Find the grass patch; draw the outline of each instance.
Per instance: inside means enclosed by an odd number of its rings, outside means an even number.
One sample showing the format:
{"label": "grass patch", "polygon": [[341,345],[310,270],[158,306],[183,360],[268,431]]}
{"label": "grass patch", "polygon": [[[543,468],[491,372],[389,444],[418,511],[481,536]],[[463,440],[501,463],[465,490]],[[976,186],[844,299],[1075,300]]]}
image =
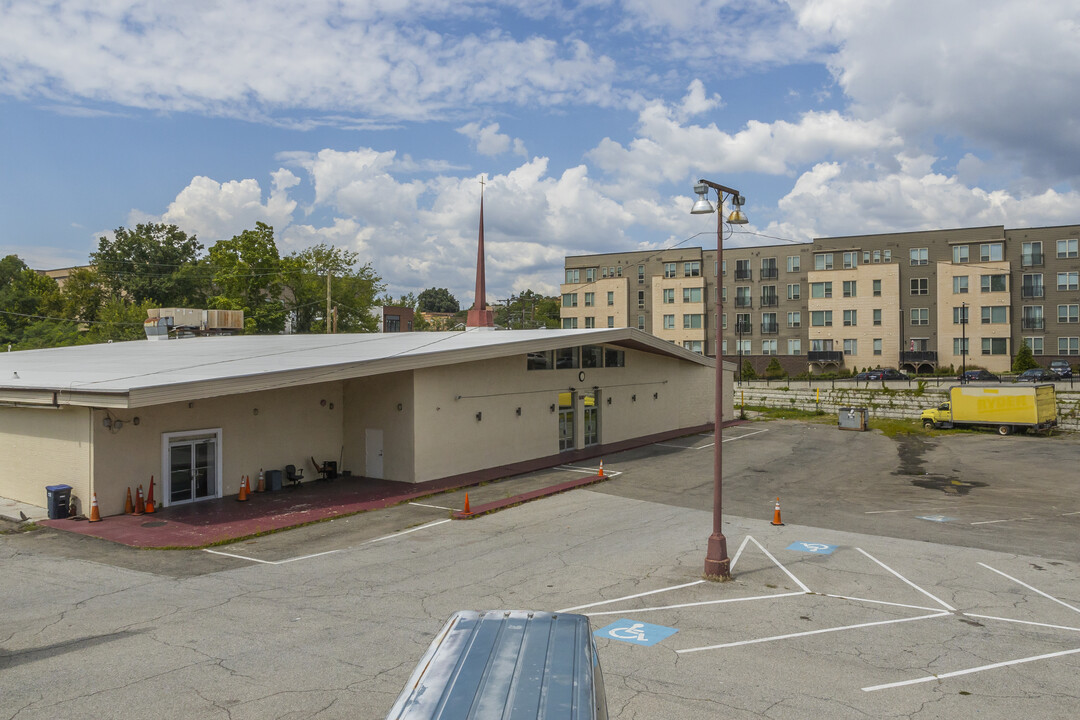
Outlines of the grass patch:
{"label": "grass patch", "polygon": [[835,422],[835,417],[828,414],[823,411],[811,411],[795,408],[781,408],[761,406],[755,406],[747,405],[746,409],[760,414],[760,419],[779,419],[802,420],[814,422],[831,423]]}
{"label": "grass patch", "polygon": [[937,434],[939,431],[925,429],[919,420],[909,420],[893,418],[871,418],[868,423],[871,430],[879,430],[887,437],[894,438],[899,435],[924,435],[929,436]]}

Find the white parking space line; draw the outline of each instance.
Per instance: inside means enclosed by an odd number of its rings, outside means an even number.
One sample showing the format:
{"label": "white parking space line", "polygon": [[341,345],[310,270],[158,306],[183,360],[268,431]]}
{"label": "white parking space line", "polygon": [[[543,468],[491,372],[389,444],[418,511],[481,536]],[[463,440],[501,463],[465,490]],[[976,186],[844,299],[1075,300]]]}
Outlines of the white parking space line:
{"label": "white parking space line", "polygon": [[621,597],[577,606],[558,610],[559,613],[569,612],[632,599],[693,586],[707,582],[704,580],[698,580],[692,582],[658,589]]}
{"label": "white parking space line", "polygon": [[804,591],[759,596],[721,599],[652,607],[590,613],[584,613],[590,617],[624,614],[630,612],[636,614],[641,613],[685,608],[760,600],[767,600],[806,595]]}
{"label": "white parking space line", "polygon": [[797,578],[785,567],[766,549],[754,538],[752,536],[748,536],[762,552],[780,568],[784,572],[806,593],[811,593],[811,590]]}
{"label": "white parking space line", "polygon": [[1076,612],[1080,613],[1080,609],[1073,606],[1048,594],[1001,571],[997,570],[979,561],[977,564],[1002,576],[1042,596],[1068,608]]}
{"label": "white parking space line", "polygon": [[679,654],[683,654],[708,650],[719,649],[808,636],[862,628],[945,617],[950,616],[949,612],[935,612],[931,614],[908,618],[894,619],[830,628],[755,639],[694,648],[691,648],[675,651]]}
{"label": "white parking space line", "polygon": [[1025,517],[1023,518],[1018,518],[995,520],[973,522],[969,523],[972,525],[994,524],[1011,522],[1033,520],[1036,518],[1030,517]]}
{"label": "white parking space line", "polygon": [[257,563],[272,565],[278,564],[277,562],[248,557],[237,554],[220,551],[204,548],[205,552],[217,555],[239,559]]}
{"label": "white parking space line", "polygon": [[824,594],[825,597],[828,597],[875,604],[879,604],[927,611],[930,612],[940,612],[940,609],[908,604],[885,601],[854,597],[829,594]]}
{"label": "white parking space line", "polygon": [[410,502],[407,504],[421,507],[451,511],[456,510],[458,508],[453,508],[420,503],[414,502]]}
{"label": "white parking space line", "polygon": [[864,512],[864,514],[882,514],[908,512],[931,512],[946,509],[945,507],[933,507],[931,508],[913,508],[889,510],[869,511]]}
{"label": "white parking space line", "polygon": [[415,532],[433,527],[446,523],[451,522],[450,518],[446,519],[435,521],[400,532],[387,535],[381,537],[366,541],[360,545],[365,545],[383,541],[389,539],[395,538]]}
{"label": "white parking space line", "polygon": [[910,586],[938,603],[951,612],[955,612],[956,609],[904,577],[894,570],[875,558],[865,551],[856,547],[856,550]]}
{"label": "white parking space line", "polygon": [[[597,475],[599,468],[583,468],[570,465],[560,465],[555,469],[566,470],[591,475]],[[616,477],[624,473],[620,471],[605,471],[605,477]]]}
{"label": "white parking space line", "polygon": [[732,438],[727,438],[722,440],[723,443],[739,440],[759,434],[764,433],[770,431],[767,429],[763,429],[748,433]]}
{"label": "white parking space line", "polygon": [[734,571],[735,566],[750,538],[748,534],[744,538],[733,558],[730,563],[729,567],[729,571]]}
{"label": "white parking space line", "polygon": [[1080,652],[1080,648],[996,663],[968,669],[933,675],[926,677],[862,688],[866,692],[870,692],[945,679],[1003,667],[1073,654]]}
{"label": "white parking space line", "polygon": [[1063,513],[1062,516],[1080,515],[1080,511],[1074,511],[1076,512]]}
{"label": "white parking space line", "polygon": [[1027,621],[1001,617],[984,615],[972,613],[963,613],[964,615],[972,617],[1021,624],[1058,629],[1080,632],[1080,628],[1076,627],[1056,625],[1031,621]]}

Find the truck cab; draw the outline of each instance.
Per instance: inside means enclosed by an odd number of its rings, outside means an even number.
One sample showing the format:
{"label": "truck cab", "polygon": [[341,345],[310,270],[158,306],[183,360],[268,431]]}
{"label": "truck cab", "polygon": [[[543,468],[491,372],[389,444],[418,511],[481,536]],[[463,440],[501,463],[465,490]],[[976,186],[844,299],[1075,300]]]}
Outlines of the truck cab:
{"label": "truck cab", "polygon": [[935,408],[926,409],[922,413],[920,418],[923,426],[929,429],[951,421],[951,417],[950,402],[946,401]]}

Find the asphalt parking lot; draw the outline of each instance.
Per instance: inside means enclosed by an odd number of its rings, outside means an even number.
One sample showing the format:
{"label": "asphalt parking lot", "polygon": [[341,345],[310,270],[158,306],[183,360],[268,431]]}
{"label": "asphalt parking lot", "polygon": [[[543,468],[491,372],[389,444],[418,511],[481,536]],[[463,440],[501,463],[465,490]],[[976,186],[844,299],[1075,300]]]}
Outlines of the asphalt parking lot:
{"label": "asphalt parking lot", "polygon": [[[930,439],[917,449],[874,433],[845,433],[826,425],[769,421],[725,430],[725,526],[735,579],[725,584],[700,581],[711,514],[711,437],[697,436],[604,459],[611,481],[467,521],[447,521],[463,499],[459,492],[205,551],[137,551],[50,532],[0,536],[5,614],[0,619],[0,716],[14,718],[77,717],[383,717],[434,633],[456,609],[527,608],[586,612],[597,632],[613,718],[664,718],[715,715],[734,718],[877,717],[1071,717],[1080,687],[1080,564],[1075,543],[1080,497],[1069,484],[1079,439],[960,434]],[[774,496],[781,496],[785,526],[771,526]]]}

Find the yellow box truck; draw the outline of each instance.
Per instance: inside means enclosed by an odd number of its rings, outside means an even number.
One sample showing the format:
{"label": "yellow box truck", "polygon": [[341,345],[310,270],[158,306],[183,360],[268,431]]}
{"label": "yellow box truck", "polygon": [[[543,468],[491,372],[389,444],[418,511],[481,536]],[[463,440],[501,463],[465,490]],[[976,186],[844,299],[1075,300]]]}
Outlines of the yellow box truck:
{"label": "yellow box truck", "polygon": [[949,388],[949,400],[934,408],[923,410],[921,420],[925,427],[946,428],[968,426],[987,426],[995,428],[1000,435],[1009,435],[1015,430],[1033,429],[1037,431],[1048,430],[1057,425],[1057,414],[1055,388],[1053,384],[1017,385],[962,385]]}

